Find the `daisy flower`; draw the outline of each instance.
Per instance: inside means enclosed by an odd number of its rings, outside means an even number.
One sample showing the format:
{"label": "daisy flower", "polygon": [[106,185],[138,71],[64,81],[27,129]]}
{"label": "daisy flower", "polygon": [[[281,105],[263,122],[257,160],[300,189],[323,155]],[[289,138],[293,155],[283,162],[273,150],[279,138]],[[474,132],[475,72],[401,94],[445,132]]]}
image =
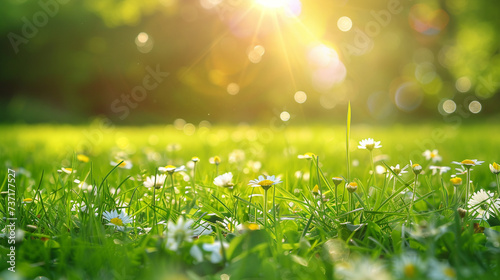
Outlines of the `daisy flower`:
{"label": "daisy flower", "polygon": [[195,163],[201,160],[197,157],[192,157],[191,161]]}
{"label": "daisy flower", "polygon": [[462,183],[462,179],[459,177],[452,177],[450,180],[451,183],[456,187],[460,186]]}
{"label": "daisy flower", "polygon": [[234,185],[232,182],[233,176],[231,172],[229,172],[218,176],[215,178],[214,179],[214,184],[219,187],[225,187],[223,188],[229,187],[233,187]]}
{"label": "daisy flower", "polygon": [[124,160],[118,159],[115,161],[110,161],[110,165],[115,166],[119,165],[118,166],[119,168],[126,169],[131,169],[133,165],[131,161],[129,160]]}
{"label": "daisy flower", "polygon": [[167,227],[167,241],[166,246],[168,250],[177,251],[183,242],[192,242],[193,231],[190,226],[195,222],[189,219],[185,221],[181,215],[176,223],[169,221]]}
{"label": "daisy flower", "polygon": [[490,215],[495,215],[495,211],[498,211],[500,208],[500,199],[493,200],[494,193],[481,189],[478,192],[474,193],[468,203],[469,209],[473,210],[475,215],[476,214],[482,219],[488,220]]}
{"label": "daisy flower", "polygon": [[425,265],[421,258],[416,254],[412,252],[404,254],[399,257],[393,259],[393,271],[396,278],[401,279],[421,279],[423,275],[426,271]]}
{"label": "daisy flower", "polygon": [[313,153],[310,152],[306,153],[302,155],[298,155],[298,159],[312,159],[312,158],[317,156]]}
{"label": "daisy flower", "polygon": [[335,186],[338,186],[341,182],[342,184],[343,178],[339,177],[332,177],[332,181],[334,182]]}
{"label": "daisy flower", "polygon": [[209,163],[212,164],[219,165],[221,162],[221,158],[219,156],[216,156],[209,158]]}
{"label": "daisy flower", "polygon": [[351,182],[347,184],[346,185],[346,189],[351,193],[356,192],[356,191],[358,188],[358,184],[355,182]]}
{"label": "daisy flower", "polygon": [[122,231],[127,227],[124,225],[131,223],[132,219],[127,215],[123,209],[122,209],[120,213],[119,214],[116,210],[108,211],[103,212],[103,218],[107,220],[109,223],[105,225],[108,225],[113,226],[117,229],[121,231]]}
{"label": "daisy flower", "polygon": [[159,174],[161,175],[151,176],[147,177],[143,184],[147,188],[151,188],[153,187],[157,189],[160,189],[163,185],[165,181],[167,176],[164,174]]}
{"label": "daisy flower", "polygon": [[362,140],[360,140],[358,148],[361,149],[366,149],[370,151],[371,151],[374,149],[381,148],[382,146],[380,145],[381,141],[374,141],[374,139],[370,138]]}
{"label": "daisy flower", "polygon": [[375,279],[380,280],[387,280],[392,279],[391,275],[387,271],[385,267],[381,263],[365,258],[360,259],[356,259],[347,263],[342,263],[336,266],[335,272],[336,276],[340,279],[367,280]]}
{"label": "daisy flower", "polygon": [[[468,170],[463,166],[459,167],[461,168],[455,168],[456,172],[456,175],[462,175],[466,174]],[[475,169],[470,168],[469,170],[471,171]]]}
{"label": "daisy flower", "polygon": [[203,261],[203,253],[201,249],[196,245],[193,245],[190,249],[190,254],[198,263]]}
{"label": "daisy flower", "polygon": [[68,168],[62,167],[61,169],[57,170],[58,171],[56,172],[69,174],[76,173],[76,170],[72,169],[73,168]]}
{"label": "daisy flower", "polygon": [[500,173],[500,165],[495,162],[493,164],[489,164],[490,171],[494,174],[496,175]]}
{"label": "daisy flower", "polygon": [[422,154],[426,159],[427,160],[432,160],[433,164],[434,163],[438,162],[442,160],[442,157],[438,154],[438,150],[435,149],[431,151],[429,150],[424,151],[424,153]]}
{"label": "daisy flower", "polygon": [[25,204],[29,204],[33,202],[33,199],[31,198],[24,198],[22,203]]}
{"label": "daisy flower", "polygon": [[214,263],[219,263],[223,261],[223,253],[222,255],[223,250],[227,250],[229,248],[229,244],[225,242],[217,242],[216,240],[216,242],[212,244],[204,243],[202,246],[203,250],[204,250],[210,253],[210,262]]}
{"label": "daisy flower", "polygon": [[436,175],[438,172],[438,170],[440,175],[441,175],[451,170],[451,167],[445,166],[436,166],[432,165],[428,168],[431,170],[432,170],[432,175]]}
{"label": "daisy flower", "polygon": [[203,220],[202,220],[198,223],[200,224],[193,225],[193,235],[195,236],[208,235],[212,233],[213,231],[210,223]]}
{"label": "daisy flower", "polygon": [[261,175],[257,178],[259,179],[250,180],[249,183],[252,187],[261,187],[265,190],[268,190],[271,186],[282,182],[278,176],[277,179],[274,175],[265,177]]}
{"label": "daisy flower", "polygon": [[157,169],[161,172],[167,172],[171,174],[174,173],[183,171],[185,172],[187,171],[184,165],[177,167],[173,165],[168,165],[164,167],[160,167]]}
{"label": "daisy flower", "polygon": [[414,173],[415,174],[417,175],[421,173],[422,171],[422,166],[417,163],[413,164],[411,160],[410,163],[412,169]]}
{"label": "daisy flower", "polygon": [[485,162],[483,161],[479,161],[475,159],[473,160],[467,159],[460,162],[454,161],[451,162],[458,165],[461,165],[466,168],[469,168],[473,166],[480,165]]}
{"label": "daisy flower", "polygon": [[410,166],[408,165],[407,165],[402,168],[401,168],[399,164],[395,165],[397,166],[392,166],[390,167],[394,172],[395,173],[398,175],[407,173],[409,172],[405,170]]}
{"label": "daisy flower", "polygon": [[432,259],[429,263],[428,278],[432,280],[436,279],[437,280],[449,280],[456,279],[456,272],[449,264],[441,262],[435,259]]}

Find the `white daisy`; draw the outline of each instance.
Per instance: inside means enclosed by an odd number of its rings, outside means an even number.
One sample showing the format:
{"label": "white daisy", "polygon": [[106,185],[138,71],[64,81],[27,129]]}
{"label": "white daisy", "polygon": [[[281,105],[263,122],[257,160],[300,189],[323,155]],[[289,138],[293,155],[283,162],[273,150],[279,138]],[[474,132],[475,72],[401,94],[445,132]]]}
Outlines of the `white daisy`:
{"label": "white daisy", "polygon": [[313,153],[310,152],[306,153],[302,155],[298,155],[298,159],[312,159],[312,158],[317,156]]}
{"label": "white daisy", "polygon": [[56,172],[69,174],[76,173],[76,170],[72,169],[73,168],[68,168],[62,167],[61,169],[57,170],[58,171]]}
{"label": "white daisy", "polygon": [[166,246],[168,250],[177,251],[183,242],[192,242],[193,231],[190,226],[195,222],[193,220],[189,220],[184,221],[184,219],[181,215],[176,223],[169,221],[167,227],[167,241]]}
{"label": "white daisy", "polygon": [[489,164],[490,171],[494,174],[496,175],[500,173],[500,165],[495,162],[493,164]]}
{"label": "white daisy", "polygon": [[183,171],[185,172],[187,171],[184,165],[177,167],[172,165],[168,165],[164,167],[160,167],[157,169],[161,172],[163,172],[174,173]]}
{"label": "white daisy", "polygon": [[233,176],[231,172],[229,172],[218,176],[215,178],[214,179],[214,184],[219,187],[233,187],[234,183],[233,185],[232,180]]}
{"label": "white daisy", "polygon": [[119,213],[115,210],[109,211],[105,211],[103,214],[103,218],[107,220],[109,222],[107,225],[113,226],[117,229],[121,231],[122,231],[127,227],[124,225],[131,223],[132,219],[127,215],[123,209],[122,209],[120,213]]}
{"label": "white daisy", "polygon": [[[399,164],[395,165],[397,166],[392,166],[390,167],[392,171],[398,175],[404,174],[409,172],[405,170],[410,166],[408,165],[407,165],[402,168],[401,169]],[[391,177],[392,179],[393,175],[391,172]]]}
{"label": "white daisy", "polygon": [[407,253],[393,259],[393,266],[392,264],[394,274],[397,279],[422,279],[423,275],[426,271],[426,267],[424,263],[420,257],[416,254],[412,252]]}
{"label": "white daisy", "polygon": [[213,156],[215,157],[210,157],[209,159],[209,163],[212,164],[219,165],[221,162],[221,158],[218,156]]}
{"label": "white daisy", "polygon": [[147,177],[143,184],[147,188],[151,188],[153,187],[157,189],[160,189],[163,185],[167,177],[165,174],[159,174],[161,175],[151,176]]}
{"label": "white daisy", "polygon": [[413,171],[416,175],[420,174],[422,171],[422,166],[417,163],[413,164],[411,160],[410,163],[410,164]]}
{"label": "white daisy", "polygon": [[456,272],[449,264],[441,262],[435,259],[429,260],[428,278],[432,280],[451,280],[456,279]]}
{"label": "white daisy", "polygon": [[364,258],[351,261],[348,263],[342,263],[337,266],[335,271],[336,275],[338,273],[339,279],[369,280],[375,279],[380,280],[387,280],[392,279],[391,275],[387,271],[385,267],[381,263],[365,258]]}
{"label": "white daisy", "polygon": [[204,250],[211,253],[210,256],[210,262],[215,263],[219,263],[223,260],[222,249],[223,247],[225,251],[229,248],[229,244],[223,241],[221,246],[221,242],[216,241],[216,242],[212,244],[204,243],[202,246],[203,250]]}
{"label": "white daisy", "polygon": [[482,219],[488,220],[490,215],[495,215],[495,209],[497,212],[500,208],[500,199],[493,200],[494,193],[481,189],[477,192],[473,194],[471,199],[469,200],[468,205],[470,210],[474,211],[474,215],[478,215]]}
{"label": "white daisy", "polygon": [[195,163],[200,161],[201,160],[197,157],[192,157],[191,161]]}
{"label": "white daisy", "polygon": [[442,157],[438,154],[438,150],[435,149],[431,151],[430,150],[426,150],[422,155],[427,159],[425,160],[432,160],[433,164],[434,163],[438,162],[442,160]]}
{"label": "white daisy", "polygon": [[271,186],[282,182],[278,176],[277,179],[274,175],[265,177],[261,175],[257,178],[259,179],[250,180],[249,183],[252,187],[261,187],[265,190],[269,189]]}
{"label": "white daisy", "polygon": [[370,138],[362,140],[360,140],[358,148],[361,149],[366,149],[371,151],[374,149],[381,148],[382,146],[380,145],[381,141],[374,141],[374,139]]}
{"label": "white daisy", "polygon": [[213,231],[210,223],[203,220],[202,220],[197,224],[193,225],[193,235],[195,236],[208,235],[212,233]]}
{"label": "white daisy", "polygon": [[[463,175],[467,173],[468,169],[466,167],[462,166],[459,168],[455,168],[456,172],[456,175]],[[469,168],[470,172],[471,171],[475,169]]]}
{"label": "white daisy", "polygon": [[460,162],[454,161],[451,162],[455,164],[462,165],[464,167],[469,168],[473,166],[480,165],[485,162],[483,161],[479,161],[475,159],[473,160],[467,159]]}
{"label": "white daisy", "polygon": [[197,262],[202,262],[203,260],[203,253],[201,249],[196,245],[193,245],[190,249],[190,254],[196,261]]}
{"label": "white daisy", "polygon": [[130,160],[126,160],[118,159],[115,161],[110,161],[110,165],[115,166],[119,165],[117,166],[120,168],[127,169],[131,169],[133,165],[131,161]]}
{"label": "white daisy", "polygon": [[451,170],[451,167],[445,166],[436,166],[432,165],[428,168],[431,170],[432,170],[432,175],[436,175],[438,172],[438,170],[440,175],[441,175]]}

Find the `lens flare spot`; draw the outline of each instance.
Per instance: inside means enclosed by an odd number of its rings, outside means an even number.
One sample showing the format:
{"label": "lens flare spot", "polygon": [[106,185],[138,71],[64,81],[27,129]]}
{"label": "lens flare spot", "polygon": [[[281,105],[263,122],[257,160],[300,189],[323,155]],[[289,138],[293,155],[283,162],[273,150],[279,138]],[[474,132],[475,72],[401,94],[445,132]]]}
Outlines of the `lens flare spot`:
{"label": "lens flare spot", "polygon": [[290,115],[287,111],[283,111],[280,115],[280,119],[285,122],[289,121],[290,117]]}
{"label": "lens flare spot", "polygon": [[323,44],[316,44],[309,49],[308,54],[308,59],[311,65],[315,67],[327,67],[328,65],[340,63],[339,58],[337,53],[334,49],[330,48]]}
{"label": "lens flare spot", "polygon": [[442,105],[442,110],[447,114],[451,114],[451,113],[455,112],[456,108],[456,104],[453,100],[449,99],[447,100],[445,100]]}
{"label": "lens flare spot", "polygon": [[349,17],[345,16],[343,16],[339,18],[337,22],[337,26],[341,31],[345,32],[349,31],[352,27],[352,21]]}
{"label": "lens flare spot", "polygon": [[235,83],[231,83],[227,85],[227,92],[231,95],[235,95],[239,93],[240,89],[239,85]]}
{"label": "lens flare spot", "polygon": [[419,107],[423,100],[423,94],[421,88],[417,84],[412,82],[408,82],[401,85],[397,90],[395,96],[395,102],[397,107],[402,111],[409,112],[413,111]]}
{"label": "lens flare spot", "polygon": [[469,78],[465,76],[458,78],[455,84],[456,89],[460,92],[464,93],[470,90],[471,86],[471,82]]}
{"label": "lens flare spot", "polygon": [[307,100],[307,94],[305,92],[301,91],[297,91],[294,96],[294,99],[297,103],[302,104]]}
{"label": "lens flare spot", "polygon": [[470,112],[475,114],[479,113],[482,109],[482,106],[480,102],[478,101],[473,101],[469,103],[469,108]]}

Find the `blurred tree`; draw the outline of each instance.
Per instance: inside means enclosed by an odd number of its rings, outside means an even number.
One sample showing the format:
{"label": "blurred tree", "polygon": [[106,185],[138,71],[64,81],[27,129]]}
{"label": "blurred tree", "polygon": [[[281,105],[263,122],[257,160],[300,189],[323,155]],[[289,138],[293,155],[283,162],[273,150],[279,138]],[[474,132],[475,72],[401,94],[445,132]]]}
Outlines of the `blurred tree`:
{"label": "blurred tree", "polygon": [[[495,106],[499,100],[500,75],[499,38],[500,19],[496,14],[500,3],[488,1],[434,0],[411,1],[407,0],[343,1],[289,2],[296,17],[275,9],[266,9],[249,0],[206,1],[202,0],[95,0],[81,1],[59,0],[5,0],[0,3],[1,96],[0,114],[2,121],[43,121],[80,122],[94,116],[104,115],[119,123],[164,122],[180,117],[193,121],[273,121],[283,109],[289,111],[296,121],[342,119],[346,102],[351,99],[359,120],[388,121],[405,118],[441,117],[443,101],[449,99],[467,111],[471,100],[480,100],[483,115],[499,113]],[[131,115],[124,120],[111,104],[125,101],[150,73],[148,67],[170,73],[156,88],[146,91],[146,98],[130,107]],[[339,66],[322,68],[311,62],[311,48],[320,43],[338,55]],[[338,21],[343,15],[353,21],[350,31],[340,31]],[[306,92],[308,101],[299,105],[293,98],[298,90]],[[332,82],[324,87],[317,82]]]}

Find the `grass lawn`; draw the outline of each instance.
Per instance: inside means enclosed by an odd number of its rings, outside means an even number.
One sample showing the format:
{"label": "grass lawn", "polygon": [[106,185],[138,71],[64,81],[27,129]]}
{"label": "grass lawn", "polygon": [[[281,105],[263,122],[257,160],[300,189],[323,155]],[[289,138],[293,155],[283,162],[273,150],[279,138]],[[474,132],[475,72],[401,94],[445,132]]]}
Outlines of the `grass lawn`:
{"label": "grass lawn", "polygon": [[[21,280],[42,276],[52,279],[475,279],[498,279],[500,275],[500,237],[498,177],[490,171],[489,165],[500,160],[500,130],[492,123],[468,125],[407,125],[379,127],[357,125],[350,128],[349,165],[346,160],[346,126],[259,127],[247,126],[191,126],[109,127],[97,122],[88,126],[24,125],[0,126],[0,143],[1,183],[0,214],[2,218],[0,278],[13,277],[7,269],[14,269]],[[381,148],[358,149],[359,142],[367,137],[381,142]],[[466,159],[485,161],[477,166],[454,164]],[[458,171],[454,168],[465,168],[460,182],[450,180]],[[449,166],[451,170],[434,173],[430,166]],[[431,159],[426,159],[423,152],[436,149]],[[10,232],[12,220],[17,230]]]}

